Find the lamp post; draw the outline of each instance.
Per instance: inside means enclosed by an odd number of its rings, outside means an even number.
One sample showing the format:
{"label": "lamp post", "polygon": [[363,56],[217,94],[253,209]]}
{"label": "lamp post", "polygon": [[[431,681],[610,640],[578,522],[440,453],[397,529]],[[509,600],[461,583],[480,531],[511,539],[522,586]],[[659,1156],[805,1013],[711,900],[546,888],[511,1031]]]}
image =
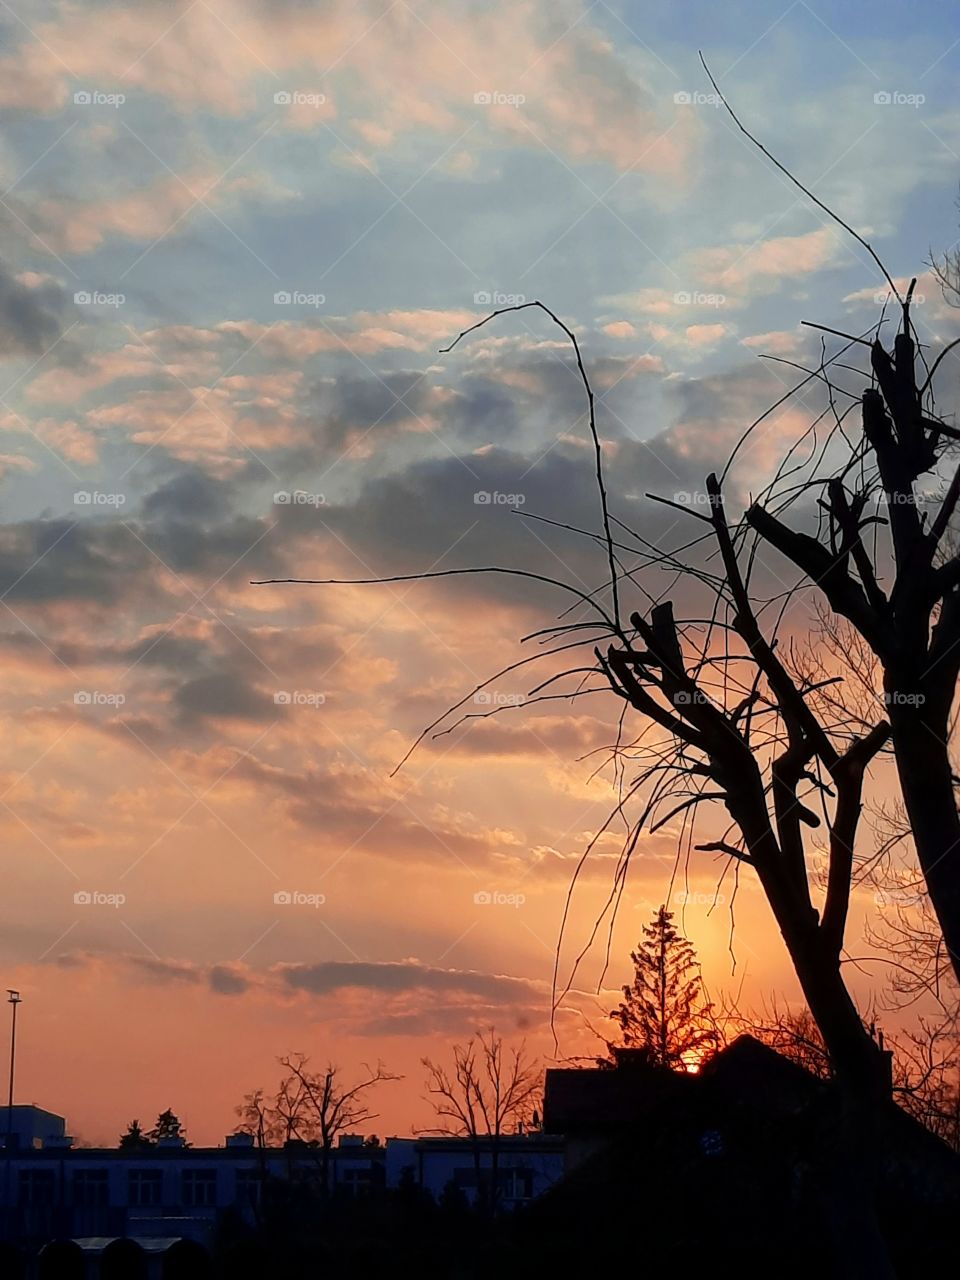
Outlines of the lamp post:
{"label": "lamp post", "polygon": [[11,1036],[9,1080],[8,1101],[8,1122],[7,1129],[8,1141],[12,1134],[12,1113],[14,1102],[14,1085],[17,1005],[23,1000],[17,990],[8,989],[8,1002],[12,1007]]}
{"label": "lamp post", "polygon": [[17,1006],[22,1001],[18,991],[7,988],[8,1002],[11,1006],[11,1041],[6,1135],[4,1145],[4,1178],[3,1201],[4,1236],[8,1236],[12,1220],[10,1202],[10,1184],[11,1162],[13,1154],[13,1122],[14,1080]]}

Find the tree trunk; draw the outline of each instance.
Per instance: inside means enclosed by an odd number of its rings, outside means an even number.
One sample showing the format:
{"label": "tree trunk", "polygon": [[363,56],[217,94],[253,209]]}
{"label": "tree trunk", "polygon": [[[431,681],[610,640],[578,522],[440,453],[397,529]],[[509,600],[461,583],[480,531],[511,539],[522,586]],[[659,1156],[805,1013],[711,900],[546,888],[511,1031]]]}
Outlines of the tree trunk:
{"label": "tree trunk", "polygon": [[823,1037],[838,1084],[856,1097],[879,1104],[890,1100],[892,1089],[890,1060],[868,1033],[846,986],[838,964],[825,954],[819,938],[795,941],[784,933],[785,940],[806,1001]]}
{"label": "tree trunk", "polygon": [[947,744],[946,718],[927,704],[898,703],[891,701],[889,711],[896,762],[903,798],[919,862],[956,976],[960,981],[960,823]]}

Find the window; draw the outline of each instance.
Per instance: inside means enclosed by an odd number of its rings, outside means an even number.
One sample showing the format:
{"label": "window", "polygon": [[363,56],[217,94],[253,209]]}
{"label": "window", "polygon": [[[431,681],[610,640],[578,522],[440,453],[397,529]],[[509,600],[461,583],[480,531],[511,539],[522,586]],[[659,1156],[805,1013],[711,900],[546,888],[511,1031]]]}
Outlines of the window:
{"label": "window", "polygon": [[725,1151],[725,1145],[722,1134],[718,1130],[712,1129],[702,1132],[700,1139],[700,1144],[703,1154],[709,1157],[715,1157],[722,1156]]}
{"label": "window", "polygon": [[236,1170],[236,1203],[243,1205],[258,1205],[261,1198],[262,1178],[259,1170],[254,1168]]}
{"label": "window", "polygon": [[502,1197],[507,1200],[520,1200],[531,1199],[533,1194],[533,1175],[531,1171],[527,1170],[508,1169],[500,1172],[500,1185]]}
{"label": "window", "polygon": [[372,1190],[376,1183],[376,1172],[368,1165],[359,1167],[350,1167],[343,1169],[340,1175],[341,1184],[344,1188],[356,1194],[366,1193]]}
{"label": "window", "polygon": [[51,1169],[21,1169],[19,1176],[19,1202],[22,1207],[27,1208],[52,1206],[55,1202],[55,1172]]}
{"label": "window", "polygon": [[72,1181],[73,1201],[75,1206],[85,1208],[98,1208],[108,1206],[108,1177],[106,1169],[79,1169],[74,1172]]}
{"label": "window", "polygon": [[162,1200],[162,1172],[158,1169],[136,1169],[130,1171],[128,1187],[129,1193],[129,1202],[132,1207],[155,1207],[160,1205]]}
{"label": "window", "polygon": [[212,1169],[185,1169],[182,1174],[182,1197],[184,1206],[191,1207],[213,1207],[216,1203],[216,1171]]}

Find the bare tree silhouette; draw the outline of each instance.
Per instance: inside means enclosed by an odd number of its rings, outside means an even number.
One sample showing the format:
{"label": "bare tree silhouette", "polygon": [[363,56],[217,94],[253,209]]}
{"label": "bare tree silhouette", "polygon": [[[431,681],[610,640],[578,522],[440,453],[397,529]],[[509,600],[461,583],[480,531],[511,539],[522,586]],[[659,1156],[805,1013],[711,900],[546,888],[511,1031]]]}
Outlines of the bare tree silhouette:
{"label": "bare tree silhouette", "polygon": [[341,1135],[376,1118],[377,1113],[370,1108],[369,1094],[378,1084],[396,1081],[401,1077],[386,1070],[382,1063],[365,1069],[357,1083],[347,1083],[340,1067],[332,1063],[318,1071],[310,1070],[308,1057],[301,1053],[291,1053],[278,1060],[286,1072],[272,1097],[259,1089],[247,1095],[236,1109],[241,1129],[254,1135],[260,1147],[300,1140],[316,1147],[324,1191],[329,1189],[331,1154]]}
{"label": "bare tree silhouette", "polygon": [[[536,1111],[542,1091],[542,1072],[537,1062],[529,1059],[524,1043],[513,1049],[506,1048],[503,1040],[492,1028],[477,1033],[464,1044],[453,1044],[451,1069],[424,1056],[421,1063],[427,1071],[426,1088],[439,1123],[436,1127],[421,1132],[461,1136],[469,1139],[472,1145],[479,1206],[489,1212],[496,1212],[500,1198],[500,1161],[503,1137],[510,1132],[517,1133],[530,1123]],[[482,1161],[484,1149],[489,1152],[488,1179]]]}

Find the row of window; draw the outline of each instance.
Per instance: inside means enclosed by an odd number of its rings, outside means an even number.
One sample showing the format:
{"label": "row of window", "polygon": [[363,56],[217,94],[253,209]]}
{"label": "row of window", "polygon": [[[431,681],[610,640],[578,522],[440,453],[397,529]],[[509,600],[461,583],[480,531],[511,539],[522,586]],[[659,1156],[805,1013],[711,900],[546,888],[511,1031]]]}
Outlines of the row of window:
{"label": "row of window", "polygon": [[[217,1200],[217,1169],[191,1168],[180,1171],[180,1203],[185,1207],[196,1208],[215,1207]],[[19,1174],[19,1204],[24,1207],[47,1207],[57,1203],[57,1183],[55,1170],[42,1169],[22,1169]],[[88,1208],[106,1207],[109,1202],[108,1170],[104,1169],[76,1169],[71,1176],[72,1204]],[[127,1171],[127,1202],[130,1207],[160,1207],[164,1202],[163,1170],[157,1169],[133,1169]],[[257,1170],[236,1170],[236,1201],[253,1201],[257,1196],[260,1180]]]}

